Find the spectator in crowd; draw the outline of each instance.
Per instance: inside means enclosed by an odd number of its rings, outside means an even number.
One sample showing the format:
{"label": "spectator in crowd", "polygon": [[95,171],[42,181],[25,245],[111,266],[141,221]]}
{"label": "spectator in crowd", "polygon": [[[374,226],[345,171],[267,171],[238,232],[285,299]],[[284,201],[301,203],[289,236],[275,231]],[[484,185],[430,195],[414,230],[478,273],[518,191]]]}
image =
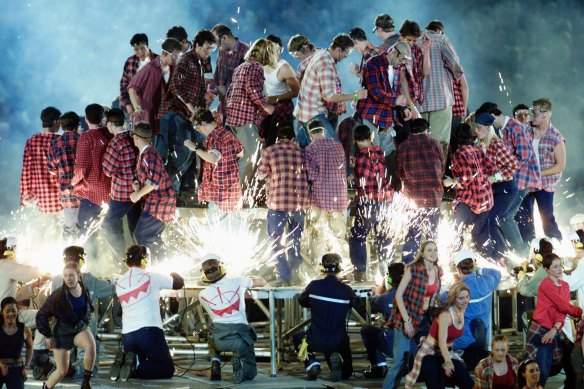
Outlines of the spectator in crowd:
{"label": "spectator in crowd", "polygon": [[492,352],[490,356],[480,361],[474,370],[475,376],[475,388],[480,389],[513,389],[517,388],[518,363],[517,359],[508,354],[509,348],[509,343],[507,338],[503,335],[496,335],[491,342]]}

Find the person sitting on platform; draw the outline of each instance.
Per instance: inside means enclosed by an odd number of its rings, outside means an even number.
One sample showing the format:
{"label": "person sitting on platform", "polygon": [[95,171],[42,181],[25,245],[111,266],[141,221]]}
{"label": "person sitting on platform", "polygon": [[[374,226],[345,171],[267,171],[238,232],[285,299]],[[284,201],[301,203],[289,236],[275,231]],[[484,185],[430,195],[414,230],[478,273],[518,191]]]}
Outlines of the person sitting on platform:
{"label": "person sitting on platform", "polygon": [[[361,328],[361,337],[366,349],[368,359],[371,365],[370,370],[364,372],[364,378],[384,378],[387,373],[387,363],[384,354],[393,359],[393,328],[387,328],[383,329],[373,325],[366,325]],[[370,301],[372,313],[382,313],[385,320],[387,320],[391,314],[393,307],[393,303],[397,289],[404,273],[405,265],[400,262],[396,262],[389,265],[388,269],[387,284],[379,286],[373,290],[373,295]],[[416,342],[410,341],[410,355],[412,360],[417,351]]]}
{"label": "person sitting on platform", "polygon": [[174,272],[167,275],[146,271],[150,258],[150,253],[147,247],[138,245],[131,245],[126,252],[126,264],[129,269],[116,283],[116,292],[122,308],[122,317],[123,351],[117,353],[110,371],[110,379],[115,380],[120,379],[125,382],[131,377],[143,379],[171,379],[174,373],[174,365],[162,328],[162,322],[159,306],[160,290],[165,289],[179,290],[184,287],[184,281],[182,277]]}
{"label": "person sitting on platform", "polygon": [[248,323],[246,315],[245,293],[250,287],[264,287],[267,283],[262,277],[244,277],[226,278],[226,270],[219,256],[215,254],[208,254],[202,258],[203,263],[201,269],[203,281],[209,284],[199,295],[200,302],[212,321],[209,338],[209,353],[211,357],[211,381],[221,380],[220,352],[232,352],[233,377],[234,383],[239,384],[246,380],[252,380],[257,374],[256,358],[254,348],[254,342],[257,338],[254,330]]}
{"label": "person sitting on platform", "polygon": [[326,276],[322,279],[311,281],[297,299],[300,305],[311,310],[312,321],[307,332],[301,332],[294,336],[294,343],[299,353],[299,358],[303,360],[309,380],[316,380],[321,370],[320,363],[313,353],[318,352],[323,352],[331,370],[331,380],[335,382],[348,379],[352,374],[353,370],[349,336],[346,330],[346,321],[354,300],[354,293],[352,289],[337,278],[337,274],[341,271],[341,257],[337,254],[329,253],[322,256],[321,271]]}

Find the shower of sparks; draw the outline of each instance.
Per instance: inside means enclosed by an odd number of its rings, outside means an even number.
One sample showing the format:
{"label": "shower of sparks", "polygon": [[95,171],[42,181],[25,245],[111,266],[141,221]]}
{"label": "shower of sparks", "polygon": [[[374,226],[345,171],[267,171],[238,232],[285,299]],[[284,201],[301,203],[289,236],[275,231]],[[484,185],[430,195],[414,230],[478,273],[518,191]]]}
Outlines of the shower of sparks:
{"label": "shower of sparks", "polygon": [[509,103],[512,108],[513,106],[508,90],[507,92],[507,89],[504,80],[502,76],[501,72],[498,72],[499,77],[500,81],[499,90],[502,94],[503,92],[509,100]]}

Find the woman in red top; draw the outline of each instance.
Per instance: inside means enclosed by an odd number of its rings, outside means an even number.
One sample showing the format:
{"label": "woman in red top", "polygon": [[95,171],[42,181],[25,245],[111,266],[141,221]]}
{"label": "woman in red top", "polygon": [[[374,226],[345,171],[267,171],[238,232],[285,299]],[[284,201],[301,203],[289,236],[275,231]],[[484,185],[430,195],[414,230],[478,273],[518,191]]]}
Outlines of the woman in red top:
{"label": "woman in red top", "polygon": [[475,369],[475,376],[476,380],[475,389],[515,389],[517,384],[517,379],[518,361],[508,354],[508,339],[503,335],[495,336],[491,344],[492,348],[492,355],[479,362]]}
{"label": "woman in red top", "polygon": [[406,388],[412,388],[420,374],[422,376],[428,389],[444,389],[448,379],[450,384],[454,384],[461,389],[470,389],[474,387],[474,382],[459,356],[452,352],[452,344],[455,339],[463,334],[464,326],[464,313],[470,301],[470,290],[464,283],[460,282],[452,285],[449,289],[447,301],[437,318],[433,320],[429,336],[425,339],[416,356],[413,369],[406,377]]}
{"label": "woman in red top", "polygon": [[[542,266],[549,275],[541,281],[538,290],[536,305],[526,339],[526,357],[537,361],[541,372],[540,383],[544,388],[551,371],[552,364],[560,364],[562,360],[562,340],[561,329],[564,324],[567,314],[578,319],[582,314],[582,309],[570,303],[570,288],[567,282],[561,280],[563,272],[562,260],[554,253],[543,256]],[[571,369],[568,363],[564,368]]]}
{"label": "woman in red top", "polygon": [[494,199],[494,204],[488,215],[489,228],[489,232],[494,243],[494,254],[497,258],[502,256],[508,249],[503,233],[499,226],[498,220],[502,220],[507,217],[518,195],[518,187],[514,179],[514,175],[519,168],[519,164],[517,158],[501,139],[497,136],[492,125],[494,121],[494,116],[488,113],[480,113],[476,116],[475,127],[475,133],[477,137],[477,147],[482,150],[491,161],[495,164],[496,170],[495,174],[488,178],[492,188]]}

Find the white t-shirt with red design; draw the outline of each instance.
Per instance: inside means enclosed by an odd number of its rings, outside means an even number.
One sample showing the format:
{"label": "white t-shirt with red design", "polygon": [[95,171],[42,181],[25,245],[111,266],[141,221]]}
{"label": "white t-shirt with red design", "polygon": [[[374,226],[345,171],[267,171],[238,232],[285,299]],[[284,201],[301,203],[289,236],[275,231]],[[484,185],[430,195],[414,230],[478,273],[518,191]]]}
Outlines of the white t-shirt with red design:
{"label": "white t-shirt with red design", "polygon": [[237,323],[248,324],[245,309],[245,291],[253,286],[253,282],[251,278],[245,277],[238,277],[236,278],[224,278],[210,285],[199,293],[199,298],[200,302],[203,307],[208,313],[213,323],[224,323],[233,324]]}
{"label": "white t-shirt with red design", "polygon": [[132,267],[120,278],[116,284],[116,292],[122,308],[122,333],[125,334],[146,327],[157,327],[162,329],[162,321],[159,306],[159,292],[163,289],[172,289],[173,279],[170,275],[166,275],[155,273],[151,273],[137,267]]}

